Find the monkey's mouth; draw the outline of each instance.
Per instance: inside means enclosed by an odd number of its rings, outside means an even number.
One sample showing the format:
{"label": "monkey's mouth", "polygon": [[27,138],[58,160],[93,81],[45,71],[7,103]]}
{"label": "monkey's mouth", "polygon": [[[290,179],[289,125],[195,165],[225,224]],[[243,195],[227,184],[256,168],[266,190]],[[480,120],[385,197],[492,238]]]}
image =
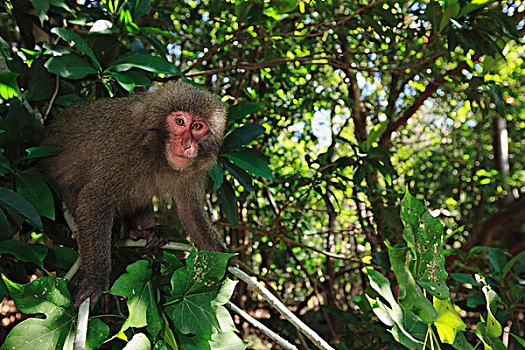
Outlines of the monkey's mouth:
{"label": "monkey's mouth", "polygon": [[178,168],[183,168],[189,165],[196,157],[196,155],[183,155],[172,153],[170,155],[170,159],[173,164]]}

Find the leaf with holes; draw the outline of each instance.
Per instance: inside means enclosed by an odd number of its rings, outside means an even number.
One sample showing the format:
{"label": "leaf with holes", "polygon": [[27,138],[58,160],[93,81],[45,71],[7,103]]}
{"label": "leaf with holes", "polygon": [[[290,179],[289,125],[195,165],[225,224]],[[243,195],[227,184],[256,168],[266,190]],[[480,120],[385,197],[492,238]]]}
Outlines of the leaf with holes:
{"label": "leaf with holes", "polygon": [[[68,289],[66,280],[52,277],[43,277],[25,285],[15,283],[2,276],[8,288],[10,295],[18,308],[26,314],[39,314],[45,316],[41,318],[29,318],[15,326],[8,335],[0,350],[17,349],[23,350],[42,349],[54,349],[71,348],[76,332],[76,315]],[[86,349],[94,349],[104,341],[109,332],[109,328],[101,320],[92,320],[88,328]]]}
{"label": "leaf with holes", "polygon": [[172,290],[172,295],[168,301],[166,311],[171,318],[176,328],[183,334],[193,334],[209,339],[212,334],[220,330],[220,326],[217,318],[215,309],[212,303],[218,296],[223,284],[222,280],[225,273],[228,261],[234,254],[214,252],[197,252],[193,249],[187,259],[187,266],[178,270],[174,273],[171,280]]}
{"label": "leaf with holes", "polygon": [[414,198],[407,190],[402,202],[401,214],[400,215],[405,227],[403,235],[415,257],[415,263],[412,268],[412,272],[419,285],[426,289],[429,293],[443,300],[448,298],[450,293],[446,283],[447,273],[444,266],[445,262],[443,251],[443,227],[439,220],[433,217],[424,205]]}

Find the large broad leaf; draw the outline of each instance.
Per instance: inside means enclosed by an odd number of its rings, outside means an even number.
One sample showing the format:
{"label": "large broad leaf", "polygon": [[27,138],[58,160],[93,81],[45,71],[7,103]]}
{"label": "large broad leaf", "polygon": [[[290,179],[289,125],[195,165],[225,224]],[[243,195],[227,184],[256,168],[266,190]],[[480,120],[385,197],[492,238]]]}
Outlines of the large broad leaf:
{"label": "large broad leaf", "polygon": [[109,68],[109,70],[120,72],[121,71],[126,71],[132,68],[139,68],[150,72],[168,74],[175,76],[182,76],[180,69],[170,62],[163,58],[158,56],[144,55],[132,55],[116,60]]}
{"label": "large broad leaf", "polygon": [[261,153],[255,150],[246,148],[241,151],[224,153],[221,155],[227,158],[231,161],[237,166],[253,174],[273,180],[273,175],[271,170],[268,165],[268,159]]}
{"label": "large broad leaf", "polygon": [[78,34],[74,32],[64,28],[54,28],[50,31],[56,34],[66,41],[73,44],[79,51],[87,55],[98,70],[102,69],[101,68],[100,64],[94,53],[85,40]]}
{"label": "large broad leaf", "polygon": [[6,208],[27,218],[27,220],[37,228],[43,231],[42,222],[37,210],[35,208],[29,201],[19,194],[15,192],[10,189],[4,187],[0,187],[0,205]]}
{"label": "large broad leaf", "polygon": [[220,188],[218,192],[219,198],[221,202],[221,206],[228,221],[234,229],[238,221],[238,207],[237,200],[234,189],[228,181],[225,181]]}
{"label": "large broad leaf", "polygon": [[124,332],[131,327],[139,328],[144,326],[154,337],[160,332],[162,321],[159,311],[156,304],[155,291],[151,279],[152,274],[150,261],[140,260],[126,267],[126,273],[121,276],[114,284],[108,293],[115,295],[123,296],[128,298],[127,303],[129,314],[116,337],[125,336]]}
{"label": "large broad leaf", "polygon": [[[68,289],[66,280],[49,277],[43,277],[25,285],[17,284],[10,281],[4,276],[3,278],[16,305],[21,311],[27,314],[43,314],[45,318],[30,318],[15,326],[8,335],[5,342],[0,350],[16,349],[23,350],[58,349],[72,349],[76,330],[76,315]],[[86,349],[93,349],[97,347],[106,339],[110,329],[100,320],[92,320],[89,324],[87,335]]]}
{"label": "large broad leaf", "polygon": [[234,130],[225,137],[223,144],[224,149],[234,149],[239,147],[247,145],[257,138],[259,136],[265,133],[265,129],[263,126],[256,124],[247,124]]}
{"label": "large broad leaf", "polygon": [[264,105],[260,103],[250,102],[243,102],[238,104],[237,104],[230,107],[228,111],[228,115],[227,117],[228,121],[235,121],[244,117],[254,112]]}
{"label": "large broad leaf", "polygon": [[166,309],[178,331],[184,334],[194,334],[202,337],[209,338],[215,332],[220,330],[220,328],[212,302],[217,298],[222,284],[222,279],[226,271],[227,263],[233,254],[213,252],[197,252],[193,249],[186,261],[187,263],[186,267],[178,270],[174,273],[171,280],[172,290],[172,295]]}
{"label": "large broad leaf", "polygon": [[436,311],[428,299],[425,297],[420,288],[416,283],[409,269],[409,262],[410,248],[400,248],[396,249],[388,246],[389,255],[391,264],[399,284],[399,302],[406,308],[411,311],[427,324],[433,323],[438,316]]}
{"label": "large broad leaf", "polygon": [[15,73],[7,72],[3,72],[5,73],[0,73],[0,97],[5,100],[9,99],[13,97],[18,96],[19,91],[18,89],[17,80],[16,80],[19,74]]}
{"label": "large broad leaf", "polygon": [[90,74],[97,74],[97,70],[88,62],[81,58],[75,55],[69,54],[51,58],[45,63],[45,67],[52,73],[60,76],[64,78],[75,79],[81,79],[85,77]]}
{"label": "large broad leaf", "polygon": [[35,264],[40,267],[43,267],[43,262],[48,252],[48,248],[41,245],[37,245],[29,244],[16,240],[7,240],[3,241],[0,241],[0,253],[9,254],[16,258],[17,260],[25,262],[30,262]]}
{"label": "large broad leaf", "polygon": [[434,324],[435,324],[440,338],[442,342],[450,344],[454,343],[458,332],[466,329],[466,324],[462,321],[460,317],[455,310],[453,306],[449,300],[444,301],[434,297],[433,302],[435,308],[438,314],[438,316]]}
{"label": "large broad leaf", "polygon": [[405,226],[403,235],[408,244],[415,256],[415,260],[416,264],[413,268],[413,274],[419,285],[426,289],[429,293],[443,300],[448,298],[450,293],[446,283],[447,273],[444,266],[445,262],[443,251],[443,227],[439,220],[431,215],[424,205],[415,199],[407,190],[402,202],[401,212],[400,216]]}
{"label": "large broad leaf", "polygon": [[55,212],[53,196],[49,187],[46,182],[42,179],[41,175],[33,171],[25,171],[16,175],[16,184],[17,192],[21,194],[25,198],[35,207],[40,215],[47,217],[54,221],[55,217]]}
{"label": "large broad leaf", "polygon": [[373,299],[366,295],[369,301],[373,311],[380,319],[384,323],[388,326],[392,326],[390,331],[396,340],[409,348],[423,349],[423,341],[414,337],[417,336],[423,339],[426,330],[428,326],[419,320],[413,313],[399,305],[395,299],[391,290],[390,283],[388,279],[380,273],[372,269],[367,269],[366,272],[369,278],[371,287],[385,299],[389,305],[384,304],[379,298]]}

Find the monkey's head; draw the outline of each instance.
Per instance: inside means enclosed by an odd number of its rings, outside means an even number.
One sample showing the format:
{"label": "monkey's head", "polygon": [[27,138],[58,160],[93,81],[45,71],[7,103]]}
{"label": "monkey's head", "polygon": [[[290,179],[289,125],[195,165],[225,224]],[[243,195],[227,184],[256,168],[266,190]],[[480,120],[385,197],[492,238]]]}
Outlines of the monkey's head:
{"label": "monkey's head", "polygon": [[161,128],[164,136],[166,157],[170,165],[177,170],[183,169],[195,162],[208,163],[217,156],[224,132],[226,120],[226,111],[224,103],[215,95],[205,90],[180,80],[176,82],[171,82],[160,87],[153,97],[150,111],[162,120],[163,124]]}

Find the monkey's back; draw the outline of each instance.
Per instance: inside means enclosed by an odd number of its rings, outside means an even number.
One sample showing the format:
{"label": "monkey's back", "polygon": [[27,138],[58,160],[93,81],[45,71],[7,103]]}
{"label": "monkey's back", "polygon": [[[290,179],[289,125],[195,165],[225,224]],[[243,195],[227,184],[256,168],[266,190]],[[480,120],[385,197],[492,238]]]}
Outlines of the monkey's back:
{"label": "monkey's back", "polygon": [[[100,99],[92,101],[85,101],[68,108],[58,115],[46,127],[42,145],[57,145],[61,150],[57,156],[45,158],[40,163],[41,167],[61,194],[68,205],[74,207],[78,194],[87,186],[95,184],[99,188],[107,187],[110,191],[106,192],[118,197],[122,192],[131,190],[128,186],[119,190],[122,184],[136,183],[141,181],[141,173],[147,172],[152,163],[159,161],[153,153],[144,158],[145,149],[142,143],[148,138],[152,138],[152,134],[143,128],[143,124],[152,122],[143,119],[146,114],[147,104],[150,99],[147,95],[142,94],[123,98],[107,99]],[[150,144],[156,140],[147,140]]]}

